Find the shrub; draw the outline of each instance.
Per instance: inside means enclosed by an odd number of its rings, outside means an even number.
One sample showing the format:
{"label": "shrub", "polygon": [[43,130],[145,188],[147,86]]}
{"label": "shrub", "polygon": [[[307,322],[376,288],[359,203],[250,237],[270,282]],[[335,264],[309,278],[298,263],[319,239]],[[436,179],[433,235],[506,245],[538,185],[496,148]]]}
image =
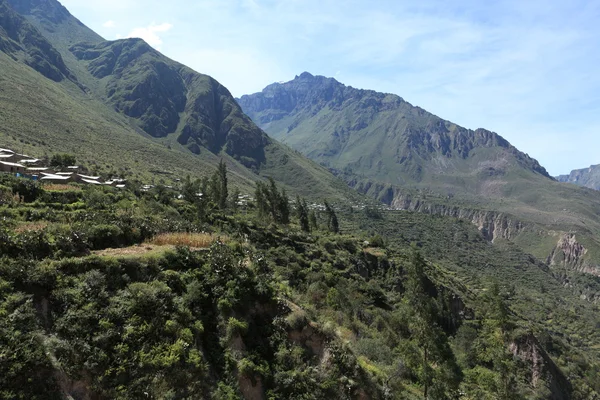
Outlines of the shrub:
{"label": "shrub", "polygon": [[123,232],[118,226],[103,224],[101,225],[95,225],[90,228],[87,233],[89,242],[92,249],[95,250],[103,249],[111,247],[119,247],[125,244],[123,238]]}
{"label": "shrub", "polygon": [[233,317],[230,317],[227,323],[226,334],[227,339],[229,340],[233,339],[234,336],[241,335],[247,332],[248,328],[248,323],[237,319]]}

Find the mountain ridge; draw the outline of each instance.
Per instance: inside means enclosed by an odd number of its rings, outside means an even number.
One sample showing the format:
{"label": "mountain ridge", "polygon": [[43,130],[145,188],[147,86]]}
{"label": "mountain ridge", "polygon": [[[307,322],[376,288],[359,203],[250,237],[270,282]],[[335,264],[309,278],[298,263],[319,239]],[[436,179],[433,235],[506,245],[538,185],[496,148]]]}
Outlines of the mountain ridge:
{"label": "mountain ridge", "polygon": [[577,169],[573,170],[568,174],[560,175],[555,178],[560,182],[569,183],[585,187],[596,190],[600,190],[600,165],[592,165],[587,168]]}
{"label": "mountain ridge", "polygon": [[[220,156],[226,160],[244,191],[251,191],[255,180],[272,176],[295,192],[310,197],[321,193],[336,199],[352,197],[352,192],[323,168],[291,151],[270,138],[244,114],[227,89],[211,77],[197,72],[164,56],[140,39],[106,41],[75,18],[57,0],[1,0],[1,27],[9,27],[17,21],[25,32],[21,36],[39,38],[55,57],[46,57],[50,69],[61,71],[73,79],[54,79],[56,87],[49,86],[27,73],[18,73],[19,65],[12,64],[4,71],[14,71],[10,89],[4,100],[9,103],[23,87],[39,87],[49,91],[36,96],[25,96],[31,108],[43,107],[42,101],[52,97],[50,107],[62,103],[66,112],[60,116],[61,124],[57,124],[53,114],[37,114],[25,120],[15,107],[7,106],[2,116],[11,134],[0,132],[0,137],[6,146],[16,146],[34,154],[41,152],[33,146],[44,145],[43,153],[69,150],[82,154],[80,162],[96,165],[111,160],[123,171],[132,170],[139,171],[145,180],[174,180],[186,173],[206,175],[210,165],[216,165]],[[133,148],[136,141],[144,157],[130,160],[125,151],[118,157],[112,147]],[[84,114],[92,120],[86,123],[81,120]],[[158,178],[153,171],[167,171]],[[173,161],[179,157],[186,168]],[[95,152],[84,151],[93,144]],[[303,178],[299,181],[290,179],[291,175]],[[71,135],[78,134],[77,140],[73,142]],[[79,149],[72,148],[74,143],[79,143]],[[13,61],[27,63],[13,57]],[[48,140],[37,140],[45,135]]]}
{"label": "mountain ridge", "polygon": [[[417,154],[407,153],[395,155],[399,164],[405,163],[418,156],[422,157],[434,152],[446,157],[459,156],[466,159],[475,147],[502,147],[516,156],[519,163],[537,173],[546,177],[551,178],[547,171],[535,160],[518,150],[498,134],[481,128],[474,130],[466,129],[436,116],[407,102],[400,96],[347,86],[332,78],[317,76],[304,72],[288,82],[270,84],[262,92],[251,95],[243,95],[238,101],[247,114],[269,133],[293,146],[299,144],[293,138],[291,131],[298,129],[300,115],[284,128],[287,132],[283,133],[282,126],[273,127],[294,112],[304,113],[314,117],[327,110],[340,112],[352,108],[359,117],[335,126],[330,142],[320,147],[303,151],[310,157],[335,168],[340,167],[332,160],[340,155],[341,148],[351,144],[352,134],[357,135],[381,115],[392,112],[401,112],[405,114],[404,118],[416,117],[425,121],[425,126],[417,126],[396,121],[383,122],[385,131],[380,134],[388,146],[390,138],[398,143],[399,129],[406,132],[405,147],[418,149]],[[314,134],[311,139],[323,139]],[[360,159],[352,162],[359,163]]]}

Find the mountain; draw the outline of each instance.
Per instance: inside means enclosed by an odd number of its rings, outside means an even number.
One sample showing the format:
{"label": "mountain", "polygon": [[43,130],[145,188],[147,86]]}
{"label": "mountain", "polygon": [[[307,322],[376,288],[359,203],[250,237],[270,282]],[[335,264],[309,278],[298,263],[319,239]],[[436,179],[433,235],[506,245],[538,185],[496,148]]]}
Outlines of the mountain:
{"label": "mountain", "polygon": [[53,81],[59,82],[65,79],[75,80],[75,78],[66,66],[59,52],[23,17],[10,8],[5,2],[0,2],[0,51],[1,51],[15,60],[19,60]]}
{"label": "mountain", "polygon": [[353,187],[397,208],[466,218],[476,224],[490,241],[507,239],[522,246],[526,251],[555,266],[570,265],[576,269],[598,274],[600,262],[600,196],[594,192],[565,185],[554,180],[537,161],[517,149],[498,134],[484,129],[470,130],[445,120],[409,103],[396,95],[352,88],[332,79],[305,72],[289,82],[269,85],[262,92],[243,96],[237,101],[246,113],[270,135],[327,167]]}
{"label": "mountain", "polygon": [[560,182],[569,183],[589,188],[596,190],[600,190],[600,165],[593,165],[587,168],[574,170],[569,174],[567,175],[561,175],[555,178]]}
{"label": "mountain", "polygon": [[[537,163],[491,132],[464,130],[448,123],[445,133],[427,134],[431,127],[416,113],[410,129],[422,132],[396,142],[406,160],[405,184],[385,183],[393,174],[386,170],[375,180],[364,163],[365,175],[358,178],[352,171],[335,170],[352,185],[411,212],[338,203],[326,212],[312,203],[301,213],[281,197],[281,187],[312,197],[364,201],[326,169],[266,135],[244,113],[223,85],[164,56],[139,39],[107,41],[88,29],[55,0],[0,0],[0,144],[34,155],[70,152],[91,171],[166,184],[188,175],[210,175],[221,158],[228,162],[227,174],[205,188],[201,201],[188,184],[141,190],[42,184],[0,173],[0,399],[134,399],[147,398],[266,399],[438,399],[469,398],[595,399],[600,388],[598,309],[600,278],[580,272],[594,272],[597,205],[593,191],[555,183]],[[281,183],[268,187],[246,206],[212,206],[207,199],[222,198],[224,185],[251,191],[256,180],[269,176]],[[504,179],[511,191],[502,202],[486,196],[478,185],[485,179]],[[500,154],[506,160],[474,177],[472,171],[488,154]],[[445,175],[438,177],[428,169],[446,157],[451,162]],[[570,199],[576,212],[555,213],[555,207],[566,207],[555,198]],[[518,247],[530,249],[540,259],[552,248],[551,255],[542,262]],[[304,107],[318,106],[319,98],[306,99]],[[358,109],[349,111],[347,118],[361,117]],[[447,190],[433,191],[441,181]]]}
{"label": "mountain", "polygon": [[98,173],[116,173],[146,181],[174,181],[188,174],[207,175],[222,157],[228,162],[234,182],[245,191],[251,191],[255,180],[269,175],[305,196],[322,196],[339,199],[353,196],[345,185],[323,168],[270,138],[245,115],[227,89],[211,77],[196,72],[164,56],[140,39],[106,41],[75,18],[56,0],[0,0],[0,64],[2,68],[0,97],[2,128],[0,138],[5,147],[12,147],[39,156],[60,152],[69,152],[77,155],[78,161]]}

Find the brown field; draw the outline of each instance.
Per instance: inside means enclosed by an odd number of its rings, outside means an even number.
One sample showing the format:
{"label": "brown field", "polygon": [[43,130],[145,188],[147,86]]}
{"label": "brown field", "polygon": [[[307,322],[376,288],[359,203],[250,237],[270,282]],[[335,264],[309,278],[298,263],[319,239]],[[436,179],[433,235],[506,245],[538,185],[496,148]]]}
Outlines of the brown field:
{"label": "brown field", "polygon": [[55,184],[49,183],[51,184],[45,184],[44,183],[43,188],[48,191],[80,191],[83,189],[79,186],[72,185],[66,184]]}
{"label": "brown field", "polygon": [[224,237],[220,237],[207,233],[163,233],[165,234],[160,234],[148,241],[148,243],[160,246],[170,245],[175,246],[187,246],[191,248],[207,248],[218,239],[222,241],[227,241],[228,238]]}
{"label": "brown field", "polygon": [[130,256],[141,256],[145,255],[158,254],[167,250],[170,250],[174,248],[174,246],[161,246],[146,244],[142,244],[144,245],[126,247],[124,248],[111,248],[102,250],[94,251],[93,254],[100,256],[124,257]]}
{"label": "brown field", "polygon": [[48,226],[48,222],[44,221],[36,221],[34,222],[24,222],[20,224],[15,228],[15,232],[18,233],[22,233],[28,231],[39,231],[44,229]]}

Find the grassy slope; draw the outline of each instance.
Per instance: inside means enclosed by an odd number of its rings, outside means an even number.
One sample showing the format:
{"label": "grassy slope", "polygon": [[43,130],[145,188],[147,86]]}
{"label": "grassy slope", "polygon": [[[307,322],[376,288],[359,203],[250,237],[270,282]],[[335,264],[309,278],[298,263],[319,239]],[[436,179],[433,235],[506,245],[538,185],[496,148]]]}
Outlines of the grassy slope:
{"label": "grassy slope", "polygon": [[[20,63],[12,60],[4,54],[0,54],[0,64],[2,72],[0,79],[0,139],[6,146],[38,157],[56,152],[69,152],[75,154],[81,163],[98,172],[118,171],[123,172],[128,176],[146,181],[158,180],[162,177],[173,177],[188,174],[205,174],[211,172],[219,157],[208,155],[202,159],[194,156],[190,153],[174,151],[145,137],[124,119],[96,99],[88,97],[76,87],[60,85],[45,79],[35,71]],[[234,169],[234,182],[247,185],[253,174],[243,168]]]}

